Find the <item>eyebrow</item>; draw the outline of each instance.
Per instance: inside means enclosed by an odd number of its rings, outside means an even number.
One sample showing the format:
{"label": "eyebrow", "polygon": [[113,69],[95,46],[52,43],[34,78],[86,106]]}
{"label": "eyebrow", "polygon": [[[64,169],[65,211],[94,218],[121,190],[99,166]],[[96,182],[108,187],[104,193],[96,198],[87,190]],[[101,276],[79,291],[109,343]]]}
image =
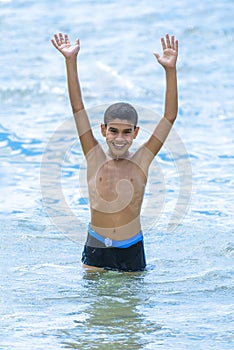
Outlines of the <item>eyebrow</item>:
{"label": "eyebrow", "polygon": [[[112,131],[117,131],[118,129],[119,128],[111,127],[110,125],[109,130]],[[131,132],[132,130],[132,128],[127,128],[122,131],[126,132],[127,131]],[[135,128],[135,127],[134,126],[134,128]]]}

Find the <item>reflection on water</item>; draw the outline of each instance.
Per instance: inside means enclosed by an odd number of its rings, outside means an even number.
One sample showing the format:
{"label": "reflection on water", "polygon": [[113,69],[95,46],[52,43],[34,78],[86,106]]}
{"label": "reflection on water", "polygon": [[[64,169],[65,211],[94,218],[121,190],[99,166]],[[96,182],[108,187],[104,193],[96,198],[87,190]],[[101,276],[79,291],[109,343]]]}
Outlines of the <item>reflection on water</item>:
{"label": "reflection on water", "polygon": [[120,349],[124,347],[138,349],[142,348],[145,342],[144,335],[151,334],[162,328],[159,325],[144,318],[139,309],[142,302],[139,294],[142,288],[142,283],[144,283],[144,277],[137,274],[126,274],[114,272],[105,272],[103,273],[88,273],[84,275],[83,294],[80,301],[84,302],[88,295],[89,300],[84,309],[82,315],[78,314],[74,321],[77,325],[69,334],[70,341],[64,341],[68,348],[89,349],[92,342],[92,348],[105,349]]}

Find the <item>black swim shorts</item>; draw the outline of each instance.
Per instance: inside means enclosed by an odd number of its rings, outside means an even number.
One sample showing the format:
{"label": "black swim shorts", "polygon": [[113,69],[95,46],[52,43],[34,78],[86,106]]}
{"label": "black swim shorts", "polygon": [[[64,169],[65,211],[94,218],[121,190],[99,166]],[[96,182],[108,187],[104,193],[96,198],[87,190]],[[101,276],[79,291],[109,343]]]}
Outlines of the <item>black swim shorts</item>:
{"label": "black swim shorts", "polygon": [[[103,247],[100,247],[100,242],[98,241],[94,242],[95,238],[88,236],[82,255],[82,260],[83,264],[103,268],[107,270],[132,271],[142,271],[146,266],[145,256],[144,249],[143,240],[140,241],[126,248],[106,247],[103,244]],[[92,244],[89,243],[92,242]]]}

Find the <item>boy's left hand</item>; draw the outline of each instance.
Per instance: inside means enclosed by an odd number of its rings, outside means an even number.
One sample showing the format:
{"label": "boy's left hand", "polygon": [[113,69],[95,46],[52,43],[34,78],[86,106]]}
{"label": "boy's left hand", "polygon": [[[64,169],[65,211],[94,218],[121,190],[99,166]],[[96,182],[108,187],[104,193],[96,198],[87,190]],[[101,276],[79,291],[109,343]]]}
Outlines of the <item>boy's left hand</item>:
{"label": "boy's left hand", "polygon": [[158,61],[165,69],[170,68],[175,68],[178,54],[178,40],[175,40],[174,36],[171,36],[171,40],[168,34],[166,34],[166,42],[162,37],[161,40],[163,50],[163,54],[161,57],[156,51],[154,54]]}
{"label": "boy's left hand", "polygon": [[66,59],[73,58],[71,57],[75,57],[78,55],[80,48],[80,43],[79,39],[76,39],[76,41],[74,45],[71,45],[67,34],[58,33],[60,34],[56,35],[58,34],[54,34],[54,39],[51,40],[52,43],[55,48],[63,54]]}

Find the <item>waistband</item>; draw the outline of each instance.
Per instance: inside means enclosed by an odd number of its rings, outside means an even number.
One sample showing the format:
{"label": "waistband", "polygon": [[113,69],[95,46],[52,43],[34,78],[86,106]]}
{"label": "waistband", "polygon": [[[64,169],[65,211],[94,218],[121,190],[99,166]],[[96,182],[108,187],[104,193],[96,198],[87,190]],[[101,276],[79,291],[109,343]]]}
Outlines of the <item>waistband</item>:
{"label": "waistband", "polygon": [[124,240],[115,240],[108,238],[110,237],[105,237],[105,238],[97,233],[93,230],[92,229],[90,223],[88,225],[88,231],[89,235],[96,239],[102,243],[107,247],[126,248],[127,248],[143,240],[143,236],[142,231],[141,231],[132,237],[128,239]]}

